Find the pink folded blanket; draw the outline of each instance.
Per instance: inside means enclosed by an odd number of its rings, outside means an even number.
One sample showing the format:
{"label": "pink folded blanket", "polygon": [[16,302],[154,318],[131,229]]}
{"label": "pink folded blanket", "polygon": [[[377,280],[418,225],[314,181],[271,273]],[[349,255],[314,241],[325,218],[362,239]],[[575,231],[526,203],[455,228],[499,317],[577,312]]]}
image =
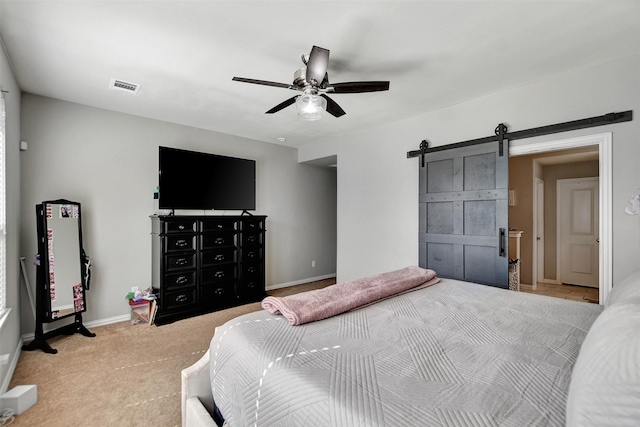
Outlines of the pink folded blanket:
{"label": "pink folded blanket", "polygon": [[410,266],[401,269],[341,283],[320,289],[296,294],[285,297],[276,297],[268,296],[262,300],[262,308],[274,314],[281,314],[288,320],[291,325],[298,325],[331,317],[341,313],[364,307],[390,297],[429,286],[438,282],[435,271],[414,266]]}

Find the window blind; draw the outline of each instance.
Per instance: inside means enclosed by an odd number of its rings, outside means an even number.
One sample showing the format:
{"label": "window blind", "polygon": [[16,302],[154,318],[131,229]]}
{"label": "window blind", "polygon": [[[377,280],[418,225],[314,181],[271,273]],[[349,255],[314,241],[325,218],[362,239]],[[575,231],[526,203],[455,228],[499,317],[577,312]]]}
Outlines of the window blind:
{"label": "window blind", "polygon": [[7,264],[6,255],[6,166],[6,144],[5,117],[6,119],[4,93],[0,92],[0,315],[6,310],[6,268]]}

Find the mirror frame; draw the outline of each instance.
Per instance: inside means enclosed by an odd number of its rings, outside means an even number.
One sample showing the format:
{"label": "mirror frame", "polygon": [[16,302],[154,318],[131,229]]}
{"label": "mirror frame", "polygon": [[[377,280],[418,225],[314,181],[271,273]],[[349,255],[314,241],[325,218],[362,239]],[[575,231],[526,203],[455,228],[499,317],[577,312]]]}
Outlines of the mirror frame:
{"label": "mirror frame", "polygon": [[[80,203],[64,199],[45,201],[41,204],[36,206],[37,213],[38,245],[39,261],[37,279],[38,292],[41,292],[42,298],[42,302],[41,307],[37,310],[41,310],[42,321],[48,323],[86,312],[87,308],[86,297],[86,286],[82,236],[82,212]],[[78,239],[80,275],[80,281],[82,296],[82,309],[78,311],[74,301],[72,311],[63,315],[53,315],[58,311],[53,311],[53,306],[51,298],[51,284],[50,277],[51,271],[49,261],[49,250],[48,221],[50,217],[47,213],[47,205],[73,205],[77,206],[78,212],[77,216],[78,226]]]}
{"label": "mirror frame", "polygon": [[[46,201],[36,205],[36,218],[38,238],[38,247],[39,259],[36,263],[36,320],[34,336],[34,340],[22,346],[22,350],[31,351],[39,349],[46,353],[55,354],[59,351],[54,349],[47,343],[48,339],[61,335],[71,335],[78,333],[86,337],[93,337],[97,336],[83,325],[82,315],[87,309],[86,297],[87,283],[87,266],[84,261],[85,257],[82,240],[82,219],[80,203],[64,199]],[[46,212],[48,204],[73,205],[78,205],[78,234],[80,270],[80,283],[82,290],[82,310],[76,311],[75,301],[73,305],[73,312],[60,316],[52,317],[48,260],[48,247],[49,241],[47,231],[47,216]],[[73,316],[75,317],[73,322],[44,332],[43,323],[48,323],[67,318]]]}

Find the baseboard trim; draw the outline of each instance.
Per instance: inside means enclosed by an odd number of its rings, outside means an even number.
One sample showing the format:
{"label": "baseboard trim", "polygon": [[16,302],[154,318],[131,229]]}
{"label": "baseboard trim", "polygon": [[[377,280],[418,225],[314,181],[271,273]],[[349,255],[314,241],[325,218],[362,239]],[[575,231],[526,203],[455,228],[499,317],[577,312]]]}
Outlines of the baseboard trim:
{"label": "baseboard trim", "polygon": [[326,275],[308,278],[303,279],[290,282],[283,283],[270,285],[266,286],[266,291],[284,288],[298,285],[312,282],[336,277],[336,273]]}
{"label": "baseboard trim", "polygon": [[124,315],[116,316],[104,319],[94,320],[96,321],[85,322],[84,325],[88,328],[102,326],[125,321],[129,321],[131,318],[131,314],[126,314]]}
{"label": "baseboard trim", "polygon": [[21,338],[19,342],[11,357],[11,362],[8,367],[5,377],[0,387],[0,394],[3,394],[7,392],[18,362],[22,348],[23,342]]}

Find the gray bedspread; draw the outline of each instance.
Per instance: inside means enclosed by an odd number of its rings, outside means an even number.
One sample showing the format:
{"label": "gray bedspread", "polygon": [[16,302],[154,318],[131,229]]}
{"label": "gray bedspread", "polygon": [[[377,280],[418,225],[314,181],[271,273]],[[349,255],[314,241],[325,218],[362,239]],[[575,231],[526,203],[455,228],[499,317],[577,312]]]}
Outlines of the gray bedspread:
{"label": "gray bedspread", "polygon": [[566,400],[572,369],[588,329],[603,309],[597,305],[515,292],[443,278],[437,285],[386,300],[365,308],[301,326],[292,326],[280,316],[261,311],[239,317],[218,328],[210,347],[212,388],[215,402],[230,426],[564,426]]}

